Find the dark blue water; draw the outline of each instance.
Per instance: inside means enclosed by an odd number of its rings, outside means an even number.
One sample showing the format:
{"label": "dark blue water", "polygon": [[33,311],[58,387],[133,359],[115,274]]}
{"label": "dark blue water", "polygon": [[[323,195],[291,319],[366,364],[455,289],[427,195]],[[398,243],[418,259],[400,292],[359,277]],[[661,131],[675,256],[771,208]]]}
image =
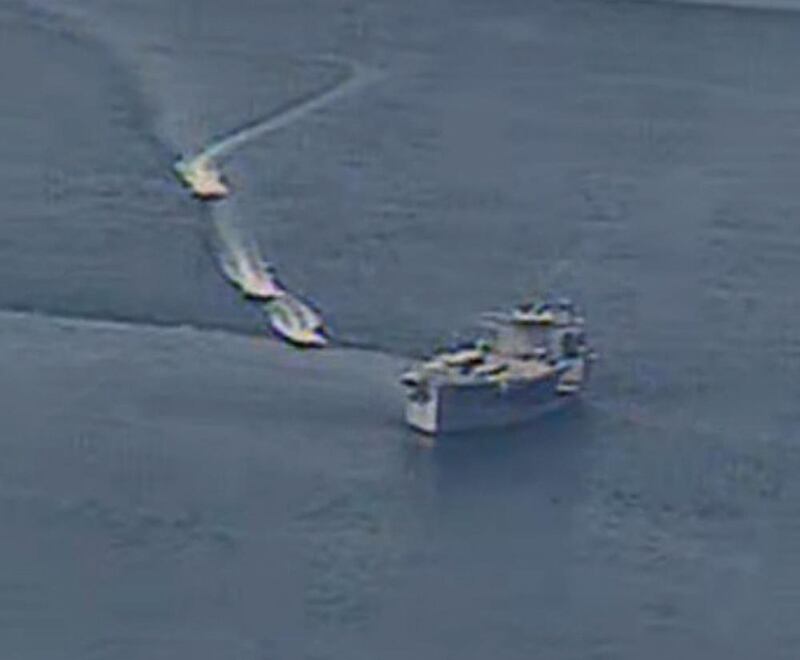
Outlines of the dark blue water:
{"label": "dark blue water", "polygon": [[[0,277],[0,395],[3,429],[0,439],[0,652],[22,659],[355,658],[798,658],[799,445],[800,366],[798,282],[800,134],[800,14],[780,9],[635,2],[363,2],[88,0],[0,3]],[[602,360],[583,409],[527,429],[420,447],[401,424],[402,395],[395,381],[406,360],[465,330],[479,313],[544,288],[570,294],[585,306]],[[343,75],[330,56],[382,69],[383,81],[237,151],[224,164],[236,192],[222,210],[250,233],[290,286],[315,301],[347,348],[300,354],[265,337],[265,319],[220,278],[214,259],[211,214],[181,190],[170,173],[173,158],[333,84]]]}

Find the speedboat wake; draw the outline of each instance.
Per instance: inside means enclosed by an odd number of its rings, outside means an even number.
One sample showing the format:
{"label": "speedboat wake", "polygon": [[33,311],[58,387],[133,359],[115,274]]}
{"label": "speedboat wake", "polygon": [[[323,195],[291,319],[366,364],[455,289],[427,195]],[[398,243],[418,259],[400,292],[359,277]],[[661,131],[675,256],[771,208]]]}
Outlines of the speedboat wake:
{"label": "speedboat wake", "polygon": [[[350,74],[346,79],[327,91],[303,101],[283,111],[236,130],[229,135],[214,142],[201,152],[196,158],[217,159],[224,157],[246,144],[266,134],[278,131],[331,104],[381,79],[381,74],[375,70],[355,62],[347,62],[350,67]],[[331,61],[341,61],[331,57]]]}
{"label": "speedboat wake", "polygon": [[[278,336],[298,346],[324,346],[328,344],[321,315],[307,303],[288,292],[279,282],[272,268],[266,264],[259,252],[257,243],[238,226],[226,205],[216,205],[213,215],[219,245],[217,255],[222,273],[246,298],[262,301],[272,328]],[[230,190],[218,167],[219,161],[244,145],[262,136],[282,129],[378,80],[381,76],[374,70],[354,62],[332,58],[325,58],[350,65],[350,75],[331,89],[300,102],[283,111],[243,127],[212,143],[195,155],[179,159],[175,164],[175,172],[183,183],[199,198],[206,200],[217,200],[229,196]]]}
{"label": "speedboat wake", "polygon": [[278,131],[331,104],[379,80],[382,76],[378,71],[355,62],[333,58],[324,58],[335,62],[348,64],[350,68],[349,76],[332,88],[326,91],[300,102],[289,108],[238,129],[228,135],[213,142],[197,154],[179,159],[175,165],[176,173],[184,184],[191,189],[196,196],[205,199],[218,199],[228,196],[230,190],[215,163],[246,144],[266,134]]}
{"label": "speedboat wake", "polygon": [[257,300],[267,301],[287,294],[279,283],[272,268],[262,257],[255,240],[239,228],[232,214],[226,212],[230,209],[220,207],[213,217],[217,240],[215,250],[222,273],[234,287],[240,290],[244,297]]}
{"label": "speedboat wake", "polygon": [[245,298],[261,302],[272,329],[278,337],[298,347],[322,347],[328,344],[323,320],[320,314],[307,303],[285,289],[280,283],[271,266],[267,264],[261,256],[256,242],[239,228],[227,205],[218,209],[213,217],[217,240],[215,249],[222,273],[242,294]]}

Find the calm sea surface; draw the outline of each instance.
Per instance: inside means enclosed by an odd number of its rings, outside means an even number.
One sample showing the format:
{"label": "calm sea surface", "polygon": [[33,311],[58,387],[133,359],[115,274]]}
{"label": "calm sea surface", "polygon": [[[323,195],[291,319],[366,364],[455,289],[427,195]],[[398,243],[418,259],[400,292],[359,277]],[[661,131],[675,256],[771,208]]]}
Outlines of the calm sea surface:
{"label": "calm sea surface", "polygon": [[[800,74],[800,14],[785,8],[609,1],[391,0],[0,0],[0,415],[0,657],[16,660],[380,660],[787,659],[800,658],[800,407]],[[409,359],[468,331],[477,314],[545,289],[570,295],[585,308],[601,360],[582,409],[515,433],[492,433],[424,448],[401,424],[403,399],[396,378]],[[221,217],[252,238],[288,284],[321,308],[341,346],[303,354],[267,338],[265,318],[219,277],[212,230]],[[381,70],[381,81],[236,150],[223,164],[235,194],[213,210],[188,198],[170,173],[174,158],[330,88],[346,77],[349,61]]]}

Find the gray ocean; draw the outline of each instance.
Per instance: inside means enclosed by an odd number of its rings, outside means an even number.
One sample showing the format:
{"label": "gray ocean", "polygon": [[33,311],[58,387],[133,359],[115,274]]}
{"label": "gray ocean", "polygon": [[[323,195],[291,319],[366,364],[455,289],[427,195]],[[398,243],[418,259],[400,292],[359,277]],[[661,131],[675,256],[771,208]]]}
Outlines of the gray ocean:
{"label": "gray ocean", "polygon": [[[532,660],[799,659],[800,655],[800,258],[800,1],[717,4],[587,0],[0,0],[0,657],[10,660]],[[477,315],[543,291],[569,295],[584,307],[600,358],[587,400],[577,409],[515,432],[492,432],[423,446],[402,424],[403,397],[397,379],[409,360],[468,333]],[[222,279],[213,248],[214,214],[223,214],[251,238],[289,285],[321,309],[336,340],[329,350],[301,353],[268,337],[266,317]],[[223,165],[235,193],[213,209],[188,197],[170,172],[175,158],[334,87],[348,74],[346,61],[381,71],[381,80],[240,147]]]}

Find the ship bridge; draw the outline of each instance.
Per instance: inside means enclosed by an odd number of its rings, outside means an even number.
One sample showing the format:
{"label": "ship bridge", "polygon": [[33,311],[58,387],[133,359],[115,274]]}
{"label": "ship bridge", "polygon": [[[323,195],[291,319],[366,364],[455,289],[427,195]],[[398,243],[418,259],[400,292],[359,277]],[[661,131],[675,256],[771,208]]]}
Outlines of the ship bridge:
{"label": "ship bridge", "polygon": [[522,305],[508,313],[488,313],[483,315],[484,325],[493,332],[492,345],[496,353],[519,359],[545,359],[549,361],[555,361],[562,358],[575,357],[584,343],[583,319],[577,315],[573,306],[569,301],[562,300],[555,303],[544,302],[537,305]]}

